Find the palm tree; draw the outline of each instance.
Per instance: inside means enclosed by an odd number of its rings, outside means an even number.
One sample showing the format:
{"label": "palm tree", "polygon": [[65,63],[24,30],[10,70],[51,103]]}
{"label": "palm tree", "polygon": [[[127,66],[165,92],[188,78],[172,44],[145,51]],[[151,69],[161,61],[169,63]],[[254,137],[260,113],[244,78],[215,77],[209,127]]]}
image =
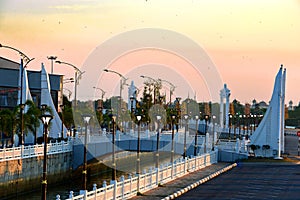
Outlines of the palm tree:
{"label": "palm tree", "polygon": [[32,132],[34,135],[34,144],[36,144],[37,140],[37,129],[40,125],[40,122],[39,117],[41,114],[41,112],[39,108],[35,105],[33,101],[29,100],[28,99],[25,103],[25,104],[27,107],[27,111],[24,115],[24,132],[26,135],[30,132]]}
{"label": "palm tree", "polygon": [[19,111],[19,107],[15,107],[13,110],[5,109],[1,110],[0,113],[1,120],[0,127],[1,125],[2,136],[11,137],[11,143],[14,144],[14,134],[16,131],[17,127],[19,127],[19,121],[17,116],[20,116],[18,115]]}

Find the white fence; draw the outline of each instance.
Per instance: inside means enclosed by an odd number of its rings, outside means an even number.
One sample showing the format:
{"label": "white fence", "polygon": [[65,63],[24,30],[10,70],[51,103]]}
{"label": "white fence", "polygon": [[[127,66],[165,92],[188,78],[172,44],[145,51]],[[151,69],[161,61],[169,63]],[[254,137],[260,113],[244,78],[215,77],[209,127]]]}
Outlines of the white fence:
{"label": "white fence", "polygon": [[[39,144],[41,145],[36,145],[24,146],[9,148],[0,149],[0,162],[3,161],[18,159],[34,157],[36,157],[44,154],[44,144]],[[68,152],[72,151],[72,143],[71,141],[65,142],[61,141],[63,142],[55,143],[51,143],[47,144],[47,153],[48,155],[53,154]]]}
{"label": "white fence", "polygon": [[130,177],[125,180],[123,175],[120,180],[121,181],[117,181],[113,184],[107,185],[104,183],[102,188],[97,189],[95,183],[93,191],[87,191],[83,194],[73,197],[73,193],[71,190],[70,195],[68,200],[89,200],[106,199],[108,200],[127,199],[137,195],[137,191],[143,193],[156,187],[160,184],[163,184],[182,176],[186,174],[205,167],[217,162],[217,151],[213,151],[196,157],[183,159],[177,162],[173,163],[173,165],[168,165],[140,175],[135,177]]}

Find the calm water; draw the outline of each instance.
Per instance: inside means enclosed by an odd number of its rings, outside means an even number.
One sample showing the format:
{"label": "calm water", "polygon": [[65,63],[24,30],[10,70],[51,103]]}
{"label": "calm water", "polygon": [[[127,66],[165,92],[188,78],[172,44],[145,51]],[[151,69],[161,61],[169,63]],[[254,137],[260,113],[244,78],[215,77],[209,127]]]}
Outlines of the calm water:
{"label": "calm water", "polygon": [[[79,190],[81,189],[82,182],[82,178],[79,172],[77,177],[73,177],[61,184],[57,185],[48,185],[47,192],[47,200],[55,200],[58,193],[61,199],[65,199],[69,197],[69,192],[72,191],[74,192],[74,196],[79,194]],[[98,188],[102,187],[104,179],[107,183],[109,185],[111,178],[111,170],[109,160],[106,164],[100,163],[96,163],[89,165],[90,173],[91,174],[88,178],[87,186],[89,191],[92,190],[92,186],[95,182]],[[118,170],[119,169],[123,171],[117,171],[117,179],[123,175],[127,178],[129,173],[134,174],[136,167],[136,155],[134,154],[128,157],[116,160]],[[39,190],[29,192],[26,194],[17,194],[12,198],[7,199],[9,200],[17,200],[15,199],[24,200],[39,200],[41,197],[41,189],[37,189]],[[141,153],[141,168],[146,170],[155,165],[155,158],[152,153]],[[160,163],[168,163],[170,160],[170,152],[160,153]]]}

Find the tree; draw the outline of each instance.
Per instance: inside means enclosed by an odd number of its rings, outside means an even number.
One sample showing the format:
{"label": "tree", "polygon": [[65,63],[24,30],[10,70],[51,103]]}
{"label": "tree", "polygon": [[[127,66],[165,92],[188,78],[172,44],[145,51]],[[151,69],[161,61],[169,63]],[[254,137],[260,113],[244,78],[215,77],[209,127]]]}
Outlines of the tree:
{"label": "tree", "polygon": [[28,99],[25,103],[25,104],[27,107],[27,111],[24,115],[23,120],[24,118],[24,132],[26,135],[30,132],[32,132],[34,135],[34,144],[36,144],[37,140],[37,129],[40,125],[41,124],[39,118],[39,117],[41,114],[41,112],[39,108],[35,105],[33,101],[29,100]]}
{"label": "tree", "polygon": [[239,114],[244,114],[244,107],[238,100],[234,99],[232,103],[234,107],[235,112]]}
{"label": "tree", "polygon": [[[0,111],[1,123],[0,122],[1,130],[1,137],[9,137],[7,138],[11,137],[11,143],[14,144],[14,133],[15,133],[18,126],[17,118],[18,114],[18,107],[16,107],[12,110],[6,109]],[[0,138],[2,139],[4,138]]]}

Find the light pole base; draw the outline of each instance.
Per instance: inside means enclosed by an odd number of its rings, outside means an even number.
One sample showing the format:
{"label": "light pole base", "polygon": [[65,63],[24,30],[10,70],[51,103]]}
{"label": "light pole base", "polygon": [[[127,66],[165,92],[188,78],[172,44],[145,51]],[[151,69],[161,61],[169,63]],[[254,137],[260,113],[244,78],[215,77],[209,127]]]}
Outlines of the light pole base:
{"label": "light pole base", "polygon": [[277,160],[282,160],[283,158],[278,156],[273,159]]}

